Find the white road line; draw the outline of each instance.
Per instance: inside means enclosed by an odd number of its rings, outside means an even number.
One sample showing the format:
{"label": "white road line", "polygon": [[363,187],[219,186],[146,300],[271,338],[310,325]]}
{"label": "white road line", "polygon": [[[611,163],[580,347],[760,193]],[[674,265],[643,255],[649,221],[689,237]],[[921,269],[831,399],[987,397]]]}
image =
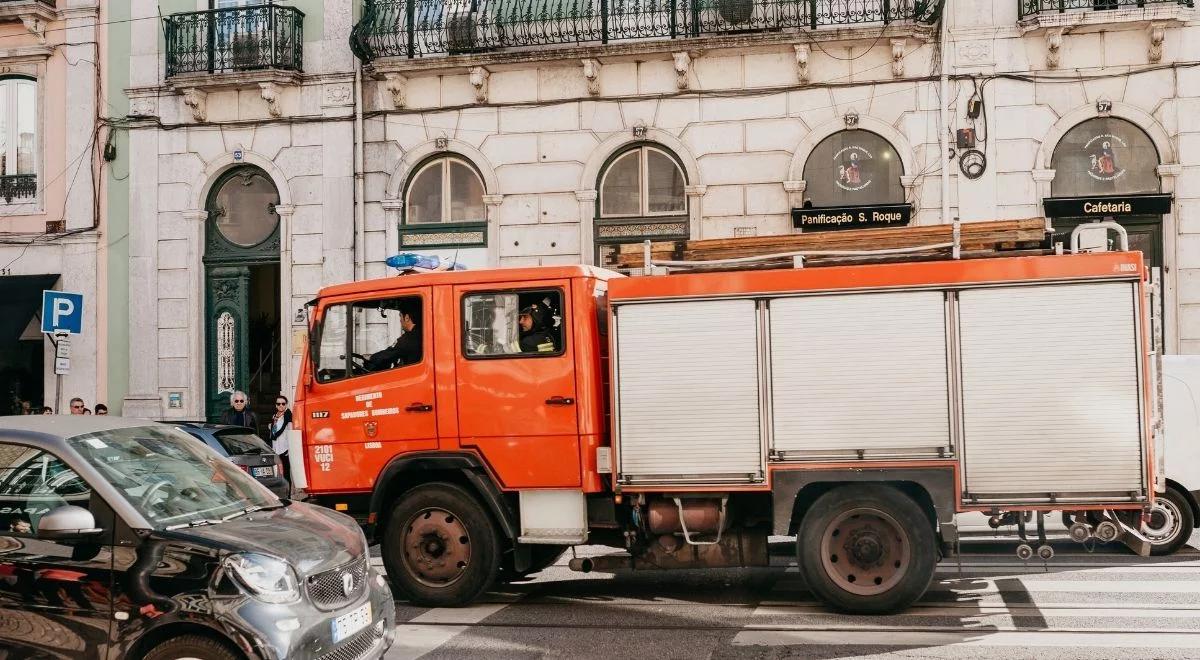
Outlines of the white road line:
{"label": "white road line", "polygon": [[414,660],[437,649],[458,635],[508,606],[511,603],[497,603],[493,604],[478,604],[462,608],[435,608],[423,613],[407,622],[398,624],[396,636],[394,644],[384,656],[384,660]]}
{"label": "white road line", "polygon": [[[1128,580],[1081,580],[1075,581],[1043,579],[1024,579],[1029,576],[1015,576],[1010,579],[999,581],[991,579],[976,579],[966,578],[962,580],[944,579],[933,584],[928,591],[936,593],[987,594],[1022,592],[1099,593],[1103,592],[1126,593],[1200,594],[1200,582]],[[802,580],[780,580],[771,591],[776,593],[806,591],[806,587]]]}
{"label": "white road line", "polygon": [[1162,632],[1148,633],[1112,633],[1041,631],[1036,632],[1018,631],[985,632],[981,631],[926,632],[865,630],[854,631],[852,637],[845,631],[746,630],[737,634],[731,643],[736,646],[782,646],[813,645],[844,646],[848,644],[869,646],[972,647],[1032,647],[1113,648],[1200,649],[1200,634]]}
{"label": "white road line", "polygon": [[[1200,619],[1200,607],[1164,608],[1160,606],[1141,607],[1092,605],[1079,605],[1072,607],[1055,606],[1051,607],[1011,605],[918,605],[900,613],[898,617],[931,617],[954,618],[962,620],[978,620],[1010,617],[1105,618]],[[762,617],[784,617],[801,615],[807,617],[843,617],[847,616],[832,612],[826,607],[815,603],[789,606],[775,605],[765,605],[756,609],[752,616],[756,619]]]}

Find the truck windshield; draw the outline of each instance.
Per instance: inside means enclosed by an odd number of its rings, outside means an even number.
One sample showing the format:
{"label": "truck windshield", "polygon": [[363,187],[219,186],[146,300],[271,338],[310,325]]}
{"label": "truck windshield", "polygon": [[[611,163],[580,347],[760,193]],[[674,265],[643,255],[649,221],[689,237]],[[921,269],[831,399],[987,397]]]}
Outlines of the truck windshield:
{"label": "truck windshield", "polygon": [[136,427],[96,432],[70,438],[67,443],[90,464],[157,528],[204,522],[218,522],[223,518],[252,507],[270,507],[281,503],[273,494],[248,475],[207,447],[194,442],[183,432],[167,427]]}

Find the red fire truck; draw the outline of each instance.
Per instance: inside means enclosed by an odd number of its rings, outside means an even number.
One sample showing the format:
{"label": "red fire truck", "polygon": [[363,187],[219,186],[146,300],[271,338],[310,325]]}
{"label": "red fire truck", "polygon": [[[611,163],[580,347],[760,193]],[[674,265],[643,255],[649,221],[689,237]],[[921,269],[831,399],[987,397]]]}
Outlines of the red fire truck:
{"label": "red fire truck", "polygon": [[[469,603],[495,582],[541,570],[574,544],[610,545],[624,552],[570,561],[575,570],[767,566],[769,535],[795,535],[799,569],[813,593],[843,612],[878,613],[902,610],[926,592],[939,559],[956,553],[955,514],[972,510],[1021,524],[1048,511],[1066,511],[1075,540],[1124,540],[1145,553],[1135,526],[1155,492],[1152,429],[1156,412],[1143,261],[1139,252],[1124,251],[726,272],[677,273],[630,277],[582,265],[415,274],[327,287],[310,306],[311,334],[296,397],[296,419],[303,449],[302,483],[312,500],[359,517],[369,537],[380,542],[386,569],[399,593],[425,606]],[[1031,531],[1019,555],[1050,557],[1054,551]]]}

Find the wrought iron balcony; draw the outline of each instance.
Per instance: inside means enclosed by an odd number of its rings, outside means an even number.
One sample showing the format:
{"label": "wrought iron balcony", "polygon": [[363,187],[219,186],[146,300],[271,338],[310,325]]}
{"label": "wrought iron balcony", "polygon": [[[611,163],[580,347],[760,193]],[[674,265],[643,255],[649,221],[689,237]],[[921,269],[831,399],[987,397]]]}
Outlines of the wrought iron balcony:
{"label": "wrought iron balcony", "polygon": [[894,22],[935,22],[942,6],[941,0],[366,0],[362,19],[355,27],[350,41],[357,56],[367,62],[384,57],[419,57],[429,55],[479,53],[513,48],[559,45],[590,45],[639,40],[664,40],[717,35],[792,31],[802,29],[883,25]]}
{"label": "wrought iron balcony", "polygon": [[1187,7],[1194,7],[1194,0],[1018,0],[1020,18],[1050,13],[1061,13],[1071,11],[1113,10],[1122,9],[1135,9],[1166,5],[1175,5]]}
{"label": "wrought iron balcony", "polygon": [[302,72],[303,21],[304,13],[294,7],[269,4],[260,5],[173,14],[163,19],[166,42],[166,73],[167,77],[191,73],[227,73],[272,69]]}
{"label": "wrought iron balcony", "polygon": [[38,195],[37,178],[35,174],[0,175],[0,197],[7,203],[11,204],[14,200],[32,200]]}

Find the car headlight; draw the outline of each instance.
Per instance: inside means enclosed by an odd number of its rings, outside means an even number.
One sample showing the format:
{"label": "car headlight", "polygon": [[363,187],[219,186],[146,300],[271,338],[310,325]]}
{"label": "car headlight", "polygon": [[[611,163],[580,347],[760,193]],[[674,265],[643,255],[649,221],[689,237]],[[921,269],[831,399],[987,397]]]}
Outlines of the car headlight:
{"label": "car headlight", "polygon": [[295,602],[300,596],[296,575],[289,563],[279,558],[257,553],[239,553],[230,556],[225,560],[225,564],[241,585],[254,597],[264,602],[278,604]]}

